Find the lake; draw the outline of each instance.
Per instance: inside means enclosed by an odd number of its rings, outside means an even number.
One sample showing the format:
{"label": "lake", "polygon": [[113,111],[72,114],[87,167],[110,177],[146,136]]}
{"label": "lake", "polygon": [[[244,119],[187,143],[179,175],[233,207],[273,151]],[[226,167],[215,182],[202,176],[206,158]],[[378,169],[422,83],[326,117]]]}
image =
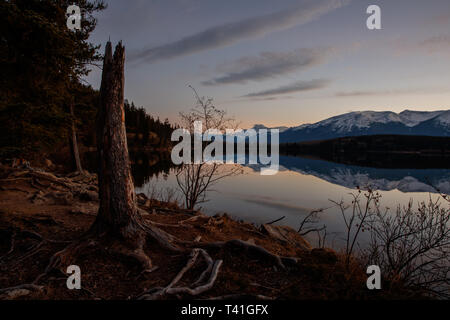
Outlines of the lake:
{"label": "lake", "polygon": [[[399,205],[406,206],[411,199],[416,207],[418,202],[440,198],[436,188],[445,194],[450,194],[450,169],[385,169],[346,165],[332,162],[298,157],[280,156],[280,170],[276,175],[268,176],[260,175],[258,166],[243,166],[243,174],[226,178],[218,182],[207,195],[209,201],[200,205],[203,212],[209,215],[226,212],[232,217],[257,224],[266,223],[285,216],[278,224],[287,225],[297,230],[302,219],[311,211],[321,208],[327,208],[333,205],[329,200],[339,201],[343,199],[347,202],[351,201],[350,193],[357,193],[357,187],[369,186],[382,194],[381,207],[395,208]],[[142,170],[134,170],[134,175],[140,175],[137,180],[141,182],[136,191],[149,194],[155,189],[177,188],[175,169],[163,164],[160,170],[155,170],[159,166],[155,163],[151,174],[146,173],[142,176]],[[319,225],[326,225],[328,231],[332,236],[329,240],[334,242],[330,245],[339,245],[342,233],[345,229],[340,211],[337,207],[332,207],[320,214]],[[310,241],[315,241],[314,235],[310,234]],[[442,200],[443,205],[449,205]]]}

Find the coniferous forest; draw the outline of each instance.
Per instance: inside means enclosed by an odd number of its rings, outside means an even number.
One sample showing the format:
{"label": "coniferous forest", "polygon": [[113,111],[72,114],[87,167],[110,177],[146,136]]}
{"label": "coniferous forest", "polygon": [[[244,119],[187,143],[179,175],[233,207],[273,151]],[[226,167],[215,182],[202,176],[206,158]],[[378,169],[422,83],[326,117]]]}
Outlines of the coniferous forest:
{"label": "coniferous forest", "polygon": [[[17,1],[0,1],[1,24],[0,65],[2,72],[0,91],[0,158],[4,160],[19,158],[30,160],[47,158],[67,165],[66,170],[71,170],[75,165],[73,159],[68,159],[68,154],[73,153],[72,131],[74,127],[82,159],[83,153],[95,147],[95,126],[99,92],[91,87],[84,79],[91,69],[101,67],[102,56],[98,50],[100,46],[89,42],[89,37],[98,23],[92,15],[107,8],[103,1],[79,1],[79,5],[85,9],[81,30],[75,33],[67,29],[65,10],[71,1],[57,1],[19,0]],[[162,121],[147,113],[143,107],[136,108],[133,102],[126,101],[125,106],[127,131],[131,150],[135,147],[154,149],[162,149],[170,147],[170,135],[174,127],[167,120]]]}

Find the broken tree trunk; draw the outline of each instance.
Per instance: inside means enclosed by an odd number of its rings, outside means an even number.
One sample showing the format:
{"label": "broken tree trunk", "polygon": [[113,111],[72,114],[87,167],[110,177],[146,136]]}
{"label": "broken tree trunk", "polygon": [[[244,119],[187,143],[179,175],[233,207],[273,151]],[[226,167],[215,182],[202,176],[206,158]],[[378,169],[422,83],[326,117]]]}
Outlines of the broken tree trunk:
{"label": "broken tree trunk", "polygon": [[134,186],[131,174],[126,135],[124,105],[124,72],[125,50],[121,43],[116,46],[114,56],[112,53],[111,42],[106,45],[100,94],[100,106],[98,118],[97,145],[99,164],[99,171],[98,176],[100,205],[96,221],[92,227],[99,233],[109,232],[116,238],[126,241],[132,248],[141,250],[145,241],[145,230],[141,222],[141,218],[137,210]]}

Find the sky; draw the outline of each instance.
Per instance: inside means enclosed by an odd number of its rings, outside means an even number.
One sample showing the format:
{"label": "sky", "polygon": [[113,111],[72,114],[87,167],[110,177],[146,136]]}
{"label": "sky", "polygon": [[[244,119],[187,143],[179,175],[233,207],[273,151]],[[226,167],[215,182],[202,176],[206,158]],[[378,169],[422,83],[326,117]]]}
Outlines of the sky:
{"label": "sky", "polygon": [[[245,128],[258,124],[269,126],[294,126],[315,122],[347,112],[368,110],[401,112],[406,109],[430,111],[450,109],[450,0],[168,0],[109,0],[107,9],[97,14],[98,24],[90,39],[93,43],[105,45],[109,37],[114,45],[121,40],[126,47],[125,96],[137,106],[142,106],[151,114],[177,123],[180,113],[194,106],[195,100],[190,85],[202,96],[213,97],[216,107],[225,110]],[[378,5],[381,10],[381,30],[369,30],[365,23],[369,16],[366,12],[369,5]],[[93,70],[86,80],[96,89],[100,84],[100,70]]]}

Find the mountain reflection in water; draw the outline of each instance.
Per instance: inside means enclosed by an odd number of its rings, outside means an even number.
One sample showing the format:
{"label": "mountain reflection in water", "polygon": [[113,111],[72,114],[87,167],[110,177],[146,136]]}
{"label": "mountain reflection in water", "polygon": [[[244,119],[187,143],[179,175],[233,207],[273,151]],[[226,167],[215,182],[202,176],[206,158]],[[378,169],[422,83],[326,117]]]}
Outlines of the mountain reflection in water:
{"label": "mountain reflection in water", "polygon": [[[439,192],[450,194],[450,169],[385,169],[346,165],[328,161],[286,156],[280,156],[280,171],[272,176],[261,176],[259,165],[248,165],[244,167],[244,174],[231,177],[219,181],[207,196],[210,201],[204,203],[200,209],[206,214],[227,213],[233,217],[258,224],[275,220],[281,217],[286,217],[277,224],[287,225],[297,229],[301,221],[310,211],[320,208],[329,208],[332,200],[352,201],[348,193],[355,192],[357,187],[363,188],[368,187],[379,190],[382,196],[381,207],[390,207],[392,212],[397,206],[407,205],[412,199],[415,205],[422,201],[428,202],[431,196],[435,201],[439,196]],[[155,188],[162,190],[166,188],[177,189],[175,168],[169,164],[154,164],[152,169],[146,168],[145,161],[134,161],[133,172],[136,181],[144,183],[140,185],[136,184],[138,192],[150,193]],[[320,223],[325,224],[330,232],[341,234],[345,228],[339,210],[335,207],[325,211],[320,217]]]}

